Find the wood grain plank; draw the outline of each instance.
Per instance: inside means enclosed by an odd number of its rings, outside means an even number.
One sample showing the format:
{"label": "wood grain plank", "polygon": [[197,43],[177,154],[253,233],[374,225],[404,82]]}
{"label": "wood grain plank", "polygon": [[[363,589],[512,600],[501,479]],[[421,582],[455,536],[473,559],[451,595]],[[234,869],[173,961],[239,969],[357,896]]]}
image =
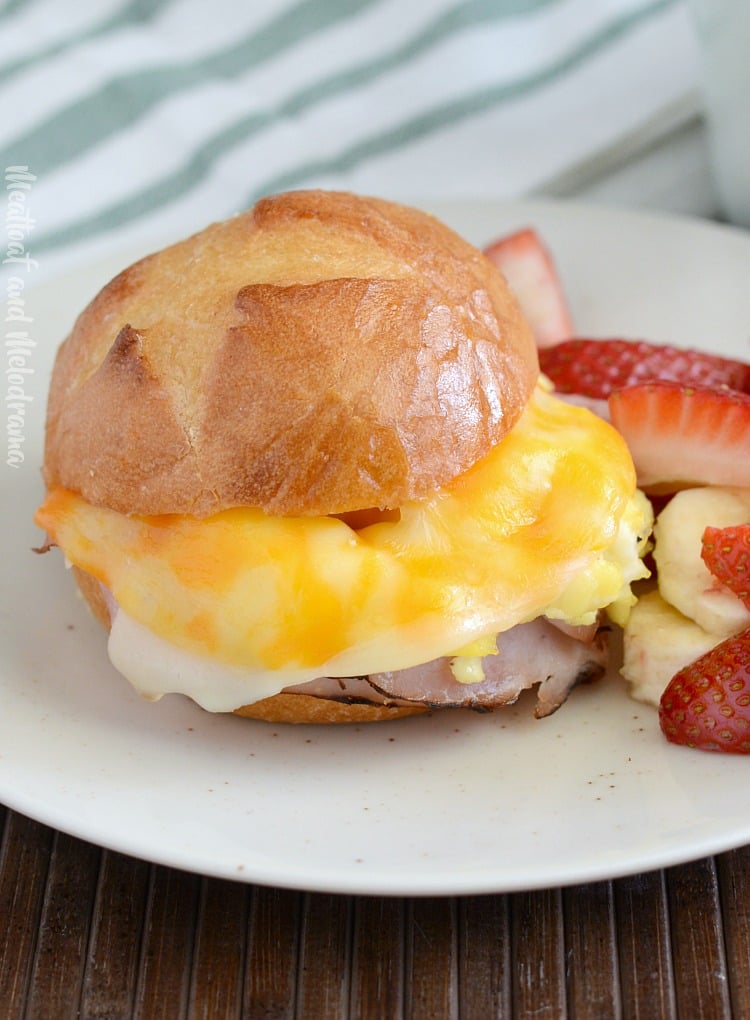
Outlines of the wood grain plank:
{"label": "wood grain plank", "polygon": [[563,890],[563,903],[567,989],[566,993],[567,1007],[571,1016],[596,1020],[617,1020],[620,1016],[620,985],[617,946],[615,934],[614,896],[611,882],[586,883]]}
{"label": "wood grain plank", "polygon": [[650,1020],[654,1017],[676,1017],[676,1009],[670,938],[670,926],[665,876],[662,870],[619,879],[614,886],[616,921],[623,1020]]}
{"label": "wood grain plank", "polygon": [[6,815],[0,852],[0,994],[4,1020],[19,1020],[24,1015],[53,840],[53,830],[9,810]]}
{"label": "wood grain plank", "polygon": [[718,877],[719,883],[732,1012],[733,1017],[750,1017],[750,846],[723,854],[717,858]]}
{"label": "wood grain plank", "polygon": [[299,966],[299,944],[302,909],[302,893],[270,888],[257,887],[252,890],[248,935],[243,1020],[292,1020],[296,1014],[296,989]]}
{"label": "wood grain plank", "polygon": [[99,848],[62,833],[55,833],[35,954],[26,1016],[28,1020],[65,1020],[79,1017],[82,987],[101,852]]}
{"label": "wood grain plank", "polygon": [[306,1020],[344,1020],[347,1016],[350,989],[349,980],[351,961],[352,901],[349,897],[316,893],[304,895],[302,914],[297,1000],[297,1016]]}
{"label": "wood grain plank", "polygon": [[149,882],[149,865],[121,854],[104,851],[102,855],[97,892],[93,912],[93,921],[81,1001],[81,1015],[90,1020],[129,1020],[133,1012]]}
{"label": "wood grain plank", "polygon": [[714,858],[704,860],[672,868],[667,871],[667,877],[677,1009],[679,1017],[699,1017],[703,1020],[729,1020],[731,1012],[716,868]]}
{"label": "wood grain plank", "polygon": [[404,905],[402,900],[377,897],[358,897],[354,903],[351,997],[349,1012],[350,1020],[379,1020],[386,1017],[390,1020],[402,1020],[404,985]]}
{"label": "wood grain plank", "polygon": [[509,900],[507,896],[479,896],[462,898],[459,902],[458,933],[458,963],[459,1017],[481,1017],[487,1020],[500,1020],[511,1015],[511,948]]}
{"label": "wood grain plank", "polygon": [[191,1020],[233,1020],[240,1015],[244,982],[249,890],[247,886],[231,881],[205,878],[202,882],[200,904],[196,928],[189,1012]]}
{"label": "wood grain plank", "polygon": [[179,1020],[186,1016],[190,985],[195,927],[200,887],[200,880],[198,876],[154,865],[150,872],[150,880],[134,1009],[135,1020]]}
{"label": "wood grain plank", "polygon": [[457,1016],[458,984],[457,903],[454,898],[428,898],[407,901],[405,941],[406,946],[404,1015],[407,1020],[432,1020]]}
{"label": "wood grain plank", "polygon": [[513,894],[511,898],[511,912],[513,991],[513,1015],[519,1017],[533,1017],[537,1020],[558,1020],[566,1015],[566,990],[564,956],[564,936],[561,890],[544,890]]}

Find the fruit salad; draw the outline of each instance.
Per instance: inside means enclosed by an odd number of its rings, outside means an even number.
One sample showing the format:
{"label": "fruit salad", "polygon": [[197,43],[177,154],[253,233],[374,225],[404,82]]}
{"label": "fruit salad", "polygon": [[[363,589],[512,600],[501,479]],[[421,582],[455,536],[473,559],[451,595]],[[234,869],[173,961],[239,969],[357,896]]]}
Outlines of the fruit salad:
{"label": "fruit salad", "polygon": [[698,749],[750,754],[750,363],[637,339],[577,339],[569,306],[550,251],[534,229],[528,228],[494,241],[484,250],[513,286],[538,342],[541,369],[561,396],[586,406],[611,421],[628,442],[642,490],[652,499],[656,516],[653,538],[652,575],[624,627],[622,672],[634,697],[658,706],[660,727],[669,741]]}

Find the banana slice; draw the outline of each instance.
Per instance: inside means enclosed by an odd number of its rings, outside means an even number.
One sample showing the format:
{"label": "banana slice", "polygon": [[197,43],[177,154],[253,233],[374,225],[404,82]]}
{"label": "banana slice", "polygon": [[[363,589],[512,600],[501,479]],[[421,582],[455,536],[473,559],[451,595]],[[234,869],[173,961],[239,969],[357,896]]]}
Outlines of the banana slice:
{"label": "banana slice", "polygon": [[666,602],[656,589],[642,596],[632,610],[624,632],[622,674],[630,685],[630,692],[634,698],[658,706],[661,695],[676,672],[713,648],[718,640],[717,636],[706,631]]}
{"label": "banana slice", "polygon": [[701,537],[708,525],[720,528],[750,522],[750,489],[708,487],[683,490],[675,495],[660,514],[654,527],[655,547],[653,555],[657,566],[658,586],[662,597],[685,616],[693,620],[703,629],[721,640],[750,626],[750,613],[738,598],[718,583],[701,560]]}

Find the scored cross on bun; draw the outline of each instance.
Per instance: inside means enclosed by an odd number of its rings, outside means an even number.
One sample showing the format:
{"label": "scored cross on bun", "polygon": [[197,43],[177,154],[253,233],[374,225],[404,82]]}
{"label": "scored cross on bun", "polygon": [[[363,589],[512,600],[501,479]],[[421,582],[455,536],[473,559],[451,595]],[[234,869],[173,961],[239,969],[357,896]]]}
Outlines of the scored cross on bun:
{"label": "scored cross on bun", "polygon": [[602,669],[604,653],[596,636],[600,609],[629,601],[629,584],[641,568],[635,546],[645,526],[627,450],[608,424],[558,401],[540,386],[534,337],[503,277],[482,254],[432,216],[391,202],[336,192],[298,191],[264,198],[251,210],[145,258],[121,273],[82,312],[58,353],[49,394],[44,469],[47,496],[35,519],[74,567],[80,589],[102,622],[111,627],[110,658],[147,698],[178,690],[213,711],[232,711],[278,721],[348,721],[389,718],[442,705],[488,708],[516,699],[520,690],[553,674],[546,659],[520,670],[510,651],[523,639],[566,666],[547,702],[560,702],[576,679]]}

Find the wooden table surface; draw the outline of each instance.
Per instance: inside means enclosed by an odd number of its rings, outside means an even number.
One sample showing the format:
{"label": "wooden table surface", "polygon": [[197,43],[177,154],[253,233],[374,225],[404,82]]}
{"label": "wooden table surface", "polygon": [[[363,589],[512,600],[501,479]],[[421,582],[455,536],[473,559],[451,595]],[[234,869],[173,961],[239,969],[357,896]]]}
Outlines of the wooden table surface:
{"label": "wooden table surface", "polygon": [[370,1020],[531,1017],[538,1018],[750,1018],[750,847],[661,871],[561,889],[473,897],[413,898],[356,897],[273,889],[202,877],[151,864],[98,848],[0,807],[0,1018],[42,1020],[144,1018],[358,1018]]}

